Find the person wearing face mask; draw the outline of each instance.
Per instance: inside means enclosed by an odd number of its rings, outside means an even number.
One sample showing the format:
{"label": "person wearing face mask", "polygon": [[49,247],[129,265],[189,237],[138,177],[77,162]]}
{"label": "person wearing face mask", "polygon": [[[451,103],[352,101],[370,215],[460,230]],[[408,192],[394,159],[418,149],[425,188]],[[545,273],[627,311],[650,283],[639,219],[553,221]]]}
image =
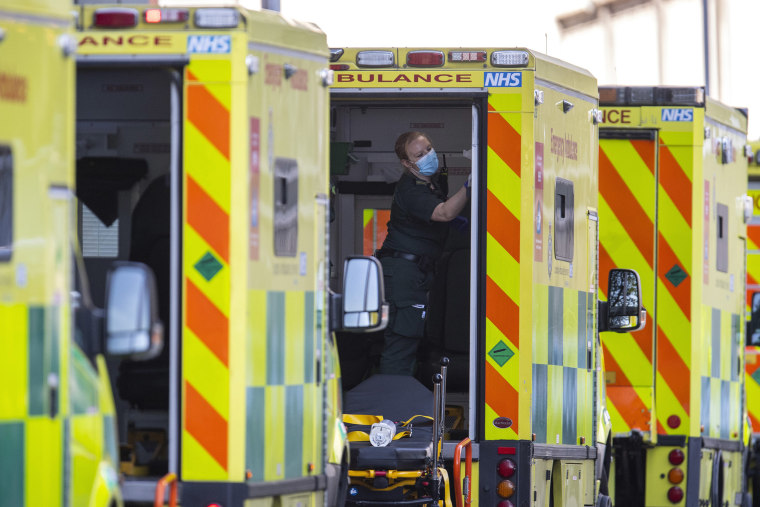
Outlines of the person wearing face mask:
{"label": "person wearing face mask", "polygon": [[438,158],[429,138],[423,132],[411,131],[400,135],[395,144],[395,152],[405,170],[396,185],[392,203],[387,235],[381,248],[374,253],[383,266],[386,299],[390,304],[389,323],[384,334],[384,344],[380,359],[379,374],[415,375],[417,349],[424,332],[427,309],[427,294],[432,284],[434,266],[442,251],[450,223],[456,219],[461,220],[460,214],[468,200],[470,177],[463,187],[449,197],[444,194],[437,178],[439,170]]}

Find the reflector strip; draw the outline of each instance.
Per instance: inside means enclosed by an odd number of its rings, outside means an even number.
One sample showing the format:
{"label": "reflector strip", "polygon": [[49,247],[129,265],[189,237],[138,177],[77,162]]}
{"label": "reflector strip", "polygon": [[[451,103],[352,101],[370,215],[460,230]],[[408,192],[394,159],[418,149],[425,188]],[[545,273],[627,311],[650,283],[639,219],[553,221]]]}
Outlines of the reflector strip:
{"label": "reflector strip", "polygon": [[667,146],[663,145],[660,148],[660,183],[690,228],[692,226],[691,199],[691,193],[685,190],[691,188],[692,181],[686,176],[670,150]]}
{"label": "reflector strip", "polygon": [[519,308],[495,282],[488,276],[486,278],[486,296],[488,303],[487,308],[492,308],[493,312],[487,312],[487,317],[512,343],[515,347],[519,348]]}
{"label": "reflector strip", "polygon": [[[632,429],[649,430],[650,412],[649,412],[651,401],[644,402],[637,391],[625,375],[622,369],[614,357],[605,350],[605,367],[608,372],[615,372],[615,385],[607,385],[606,393],[614,408],[624,420],[626,427],[613,427],[613,433],[625,433]],[[651,388],[646,390],[651,392]]]}
{"label": "reflector strip", "polygon": [[599,163],[600,167],[599,190],[602,195],[638,249],[651,268],[653,267],[654,239],[652,232],[653,224],[624,181],[618,174],[612,163],[604,151],[600,147]]}
{"label": "reflector strip", "polygon": [[230,447],[230,431],[240,429],[229,424],[230,413],[237,410],[239,400],[231,401],[231,364],[236,363],[231,356],[230,315],[231,279],[239,277],[230,260],[230,208],[232,188],[230,159],[230,63],[226,60],[194,60],[186,69],[185,90],[186,94],[184,160],[184,220],[182,252],[185,269],[183,308],[185,344],[182,349],[182,371],[185,383],[182,412],[181,468],[184,481],[216,481],[235,480],[239,473],[229,469],[238,464],[239,447]]}
{"label": "reflector strip", "polygon": [[228,319],[190,280],[186,278],[186,298],[187,324],[190,329],[211,351],[224,365],[228,367]]}
{"label": "reflector strip", "polygon": [[489,232],[500,245],[513,257],[516,262],[520,263],[520,252],[519,254],[520,240],[519,235],[512,234],[515,230],[519,231],[519,221],[489,190],[487,194],[488,222],[494,226],[489,228]]}
{"label": "reflector strip", "polygon": [[227,453],[228,429],[227,422],[193,387],[189,382],[185,382],[185,391],[184,396],[186,429],[223,469],[227,470]]}
{"label": "reflector strip", "polygon": [[192,226],[226,263],[229,263],[229,227],[220,227],[220,225],[229,223],[229,215],[197,184],[193,178],[187,176],[187,222]]}
{"label": "reflector strip", "polygon": [[[520,136],[510,124],[506,121],[502,115],[496,114],[488,114],[489,146],[510,168],[519,177],[521,173],[520,156],[521,158],[520,141]],[[496,111],[490,103],[488,106],[489,113]]]}
{"label": "reflector strip", "polygon": [[[229,161],[230,140],[229,135],[229,110],[224,106],[203,86],[187,86],[187,101],[192,104],[188,112],[188,118],[219,151]],[[198,81],[197,77],[188,70],[187,75],[188,80],[194,82]]]}
{"label": "reflector strip", "polygon": [[[522,416],[518,391],[520,375],[519,344],[520,300],[520,219],[519,215],[521,203],[520,179],[521,163],[521,117],[519,113],[497,113],[491,100],[506,100],[493,96],[488,105],[487,123],[489,132],[487,193],[486,204],[487,251],[486,272],[486,348],[488,354],[485,360],[485,434],[487,439],[513,439],[518,437]],[[493,421],[502,417],[502,423],[509,421],[508,425],[495,426]],[[530,428],[529,420],[524,420],[525,428]]]}
{"label": "reflector strip", "polygon": [[[662,375],[687,414],[690,412],[689,396],[690,394],[690,370],[661,328],[658,325],[658,361],[665,364],[662,368],[658,368],[658,373]],[[659,410],[658,415],[665,419],[667,415],[663,410]]]}

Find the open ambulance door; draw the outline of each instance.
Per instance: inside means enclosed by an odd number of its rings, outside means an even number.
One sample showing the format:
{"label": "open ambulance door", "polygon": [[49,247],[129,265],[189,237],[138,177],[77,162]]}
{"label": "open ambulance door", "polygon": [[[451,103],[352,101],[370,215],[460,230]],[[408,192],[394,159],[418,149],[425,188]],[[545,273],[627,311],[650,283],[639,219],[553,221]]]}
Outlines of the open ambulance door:
{"label": "open ambulance door", "polygon": [[[332,219],[330,228],[331,287],[337,291],[343,275],[340,259],[353,255],[371,255],[382,246],[386,234],[395,183],[404,171],[394,151],[395,141],[402,132],[417,130],[428,135],[439,156],[439,166],[448,168],[448,195],[457,192],[472,171],[473,188],[477,188],[479,160],[486,156],[478,151],[485,128],[481,121],[485,104],[482,96],[468,94],[453,98],[424,94],[399,96],[398,92],[373,90],[371,95],[351,90],[333,89],[331,97],[331,155]],[[432,390],[432,377],[440,368],[440,357],[449,357],[447,392],[447,438],[458,441],[465,436],[474,436],[475,393],[472,362],[477,356],[476,313],[469,310],[476,307],[477,249],[470,249],[471,242],[478,242],[478,224],[483,218],[478,215],[478,194],[474,191],[470,203],[463,212],[469,225],[458,230],[451,227],[444,252],[438,263],[435,282],[430,294],[425,336],[419,348],[417,379]],[[383,332],[362,335],[343,333],[337,335],[344,391],[348,391],[376,372],[383,343]],[[455,443],[445,445],[444,453],[452,454]]]}
{"label": "open ambulance door", "polygon": [[[148,266],[155,277],[158,316],[163,326],[164,339],[163,348],[156,359],[137,363],[128,359],[109,358],[108,363],[115,399],[123,471],[128,478],[124,486],[125,496],[132,499],[152,496],[152,486],[145,488],[144,495],[134,495],[139,480],[159,477],[171,470],[178,470],[179,443],[177,432],[171,430],[179,425],[178,389],[180,290],[181,167],[182,137],[182,60],[163,66],[111,61],[79,59],[77,72],[76,159],[79,237],[86,271],[95,296],[105,294],[105,285],[114,261],[140,262]],[[100,307],[104,301],[94,301]]]}

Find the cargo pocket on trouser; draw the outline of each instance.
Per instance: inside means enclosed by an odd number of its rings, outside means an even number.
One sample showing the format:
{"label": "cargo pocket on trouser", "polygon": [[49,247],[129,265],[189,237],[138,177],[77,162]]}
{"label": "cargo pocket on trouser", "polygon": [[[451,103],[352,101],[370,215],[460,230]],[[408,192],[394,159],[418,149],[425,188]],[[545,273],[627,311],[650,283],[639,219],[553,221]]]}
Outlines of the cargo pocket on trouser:
{"label": "cargo pocket on trouser", "polygon": [[396,306],[396,312],[394,321],[392,326],[392,330],[399,335],[412,338],[418,338],[423,336],[425,327],[425,320],[427,309],[427,305],[423,303],[419,303],[400,307]]}

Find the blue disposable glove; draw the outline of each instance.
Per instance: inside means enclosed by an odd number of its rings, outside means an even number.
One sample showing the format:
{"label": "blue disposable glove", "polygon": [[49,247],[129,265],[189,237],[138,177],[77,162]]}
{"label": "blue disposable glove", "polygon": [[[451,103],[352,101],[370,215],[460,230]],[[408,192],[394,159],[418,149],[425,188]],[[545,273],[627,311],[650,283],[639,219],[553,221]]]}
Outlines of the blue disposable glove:
{"label": "blue disposable glove", "polygon": [[462,232],[466,232],[469,228],[469,220],[465,217],[460,215],[456,217],[449,222],[451,227],[456,230]]}

